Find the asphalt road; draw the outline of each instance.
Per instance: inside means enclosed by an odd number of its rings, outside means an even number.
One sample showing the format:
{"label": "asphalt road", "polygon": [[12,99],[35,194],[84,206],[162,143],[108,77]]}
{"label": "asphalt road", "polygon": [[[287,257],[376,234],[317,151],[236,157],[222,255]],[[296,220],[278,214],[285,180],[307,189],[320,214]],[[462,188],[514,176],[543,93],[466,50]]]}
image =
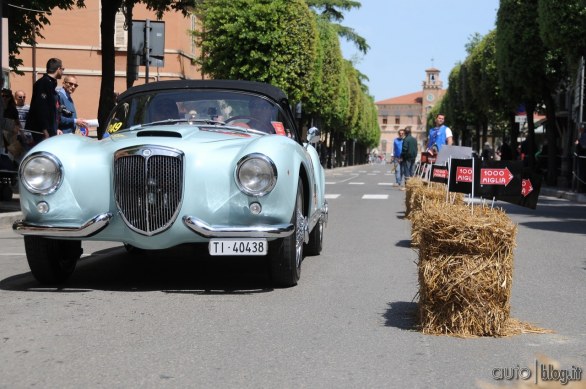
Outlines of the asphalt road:
{"label": "asphalt road", "polygon": [[463,338],[424,335],[415,329],[417,291],[416,252],[410,248],[410,223],[403,218],[405,193],[388,185],[393,179],[387,166],[374,165],[328,171],[327,183],[330,211],[322,255],[305,259],[299,286],[286,289],[272,289],[263,260],[244,258],[211,259],[198,249],[183,247],[131,258],[118,243],[84,242],[85,254],[70,282],[63,289],[40,287],[28,271],[22,239],[8,228],[0,229],[0,388],[119,388],[126,387],[165,388],[187,387],[204,388],[475,388],[481,382],[500,385],[492,376],[503,369],[530,369],[533,381],[549,357],[559,362],[558,369],[586,368],[586,205],[543,196],[536,211],[501,203],[518,226],[510,316],[555,331],[549,334],[526,334],[503,338]]}

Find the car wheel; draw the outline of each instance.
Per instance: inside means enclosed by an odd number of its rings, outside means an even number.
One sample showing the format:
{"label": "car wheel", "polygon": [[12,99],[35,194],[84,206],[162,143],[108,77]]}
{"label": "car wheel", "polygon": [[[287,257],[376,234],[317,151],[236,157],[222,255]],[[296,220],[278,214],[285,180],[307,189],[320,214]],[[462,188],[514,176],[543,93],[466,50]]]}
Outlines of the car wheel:
{"label": "car wheel", "polygon": [[285,238],[272,242],[269,246],[269,253],[270,271],[272,280],[275,285],[281,287],[289,287],[297,285],[300,275],[303,256],[305,225],[305,218],[303,214],[303,186],[301,180],[299,180],[295,205],[291,220],[295,227],[293,233]]}
{"label": "car wheel", "polygon": [[305,251],[306,255],[319,255],[322,251],[324,228],[324,223],[321,217],[320,217],[319,221],[314,227],[309,236],[309,241],[306,246]]}
{"label": "car wheel", "polygon": [[81,247],[81,241],[75,241],[51,239],[35,236],[25,236],[24,238],[26,255],[29,266],[34,277],[42,284],[53,284],[65,282],[71,275],[75,269],[77,262],[83,251]]}

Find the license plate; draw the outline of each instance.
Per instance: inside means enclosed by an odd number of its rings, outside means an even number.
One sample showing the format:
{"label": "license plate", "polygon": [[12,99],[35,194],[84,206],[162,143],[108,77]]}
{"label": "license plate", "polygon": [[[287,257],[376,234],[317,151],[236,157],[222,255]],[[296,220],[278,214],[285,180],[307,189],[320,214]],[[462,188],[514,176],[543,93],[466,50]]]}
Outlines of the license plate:
{"label": "license plate", "polygon": [[212,239],[209,243],[209,254],[213,256],[222,256],[220,255],[229,256],[253,256],[266,255],[268,252],[268,244],[267,239]]}

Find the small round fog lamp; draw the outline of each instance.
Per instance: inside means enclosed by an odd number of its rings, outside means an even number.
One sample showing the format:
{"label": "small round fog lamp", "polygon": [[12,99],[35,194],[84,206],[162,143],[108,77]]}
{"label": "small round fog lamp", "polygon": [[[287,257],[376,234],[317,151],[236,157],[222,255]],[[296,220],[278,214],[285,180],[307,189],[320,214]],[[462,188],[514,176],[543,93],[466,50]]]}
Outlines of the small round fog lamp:
{"label": "small round fog lamp", "polygon": [[251,213],[257,215],[261,213],[262,209],[262,208],[261,204],[257,202],[254,202],[249,205],[249,208],[251,212]]}
{"label": "small round fog lamp", "polygon": [[36,206],[38,212],[42,214],[45,214],[49,212],[49,205],[48,203],[44,201],[40,201]]}

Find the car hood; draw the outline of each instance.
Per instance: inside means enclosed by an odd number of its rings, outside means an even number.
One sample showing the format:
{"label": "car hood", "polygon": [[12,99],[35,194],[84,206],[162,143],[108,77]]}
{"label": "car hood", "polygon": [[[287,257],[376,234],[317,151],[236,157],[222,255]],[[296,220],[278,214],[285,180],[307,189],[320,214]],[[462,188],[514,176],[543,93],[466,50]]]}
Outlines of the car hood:
{"label": "car hood", "polygon": [[117,133],[110,135],[111,141],[116,142],[137,138],[159,137],[168,138],[178,138],[201,143],[225,141],[233,141],[252,140],[266,135],[254,131],[248,131],[239,127],[215,125],[208,125],[202,126],[180,124],[166,125],[150,126],[139,129]]}

